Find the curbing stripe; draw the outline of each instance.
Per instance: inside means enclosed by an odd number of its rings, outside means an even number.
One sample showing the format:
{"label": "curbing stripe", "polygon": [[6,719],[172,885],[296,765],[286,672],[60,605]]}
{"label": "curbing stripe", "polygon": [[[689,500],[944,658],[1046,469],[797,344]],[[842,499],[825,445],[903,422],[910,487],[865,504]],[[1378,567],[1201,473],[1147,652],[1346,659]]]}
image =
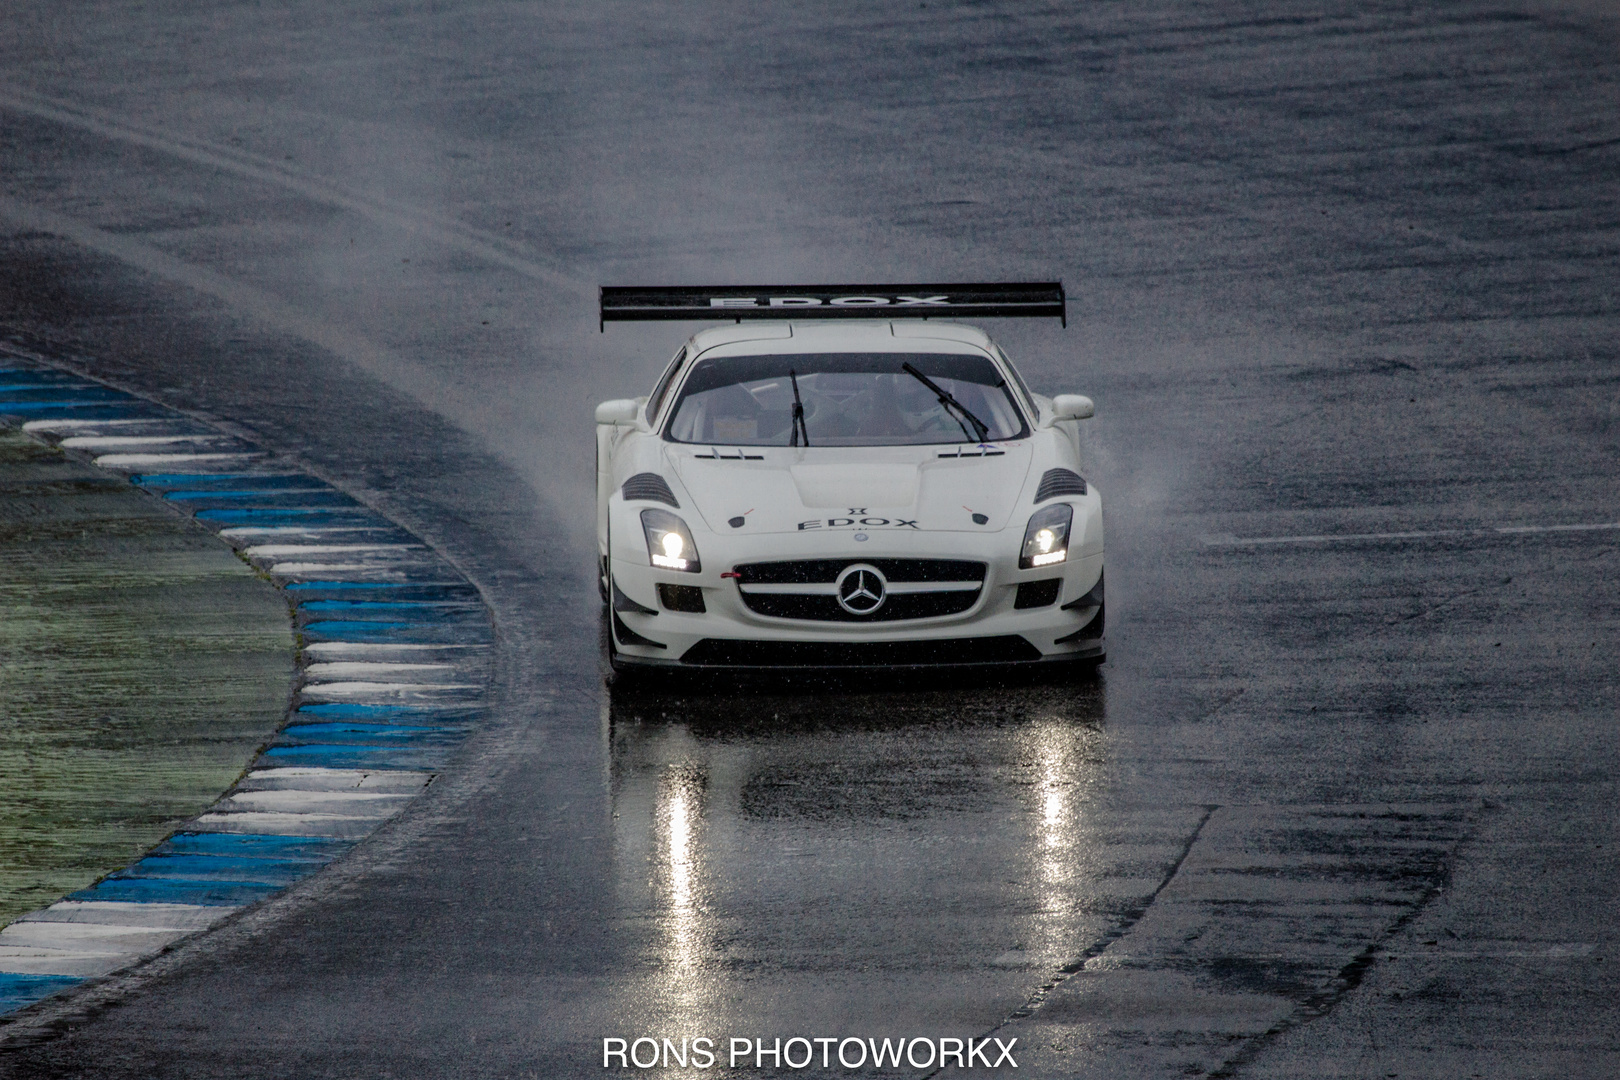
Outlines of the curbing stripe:
{"label": "curbing stripe", "polygon": [[136,902],[156,901],[211,906],[245,906],[283,889],[286,883],[253,881],[173,880],[108,877],[90,888],[69,894],[69,899],[90,900],[120,900]]}
{"label": "curbing stripe", "polygon": [[[246,453],[145,454],[135,453],[124,453],[106,454],[92,458],[91,464],[101,468],[117,471],[138,469],[146,466],[178,463],[199,464],[205,462],[214,462],[222,465],[233,462],[239,464],[254,460],[262,459],[265,455],[261,452]],[[0,402],[0,412],[9,407]]]}
{"label": "curbing stripe", "polygon": [[21,917],[12,923],[13,927],[26,923],[72,923],[194,931],[209,928],[227,915],[218,908],[178,904],[62,900],[48,907]]}
{"label": "curbing stripe", "polygon": [[195,828],[218,832],[262,833],[310,838],[332,838],[356,841],[374,832],[383,819],[372,816],[282,812],[241,812],[226,814],[205,814],[194,820]]}
{"label": "curbing stripe", "polygon": [[475,587],[427,544],[351,496],[228,432],[82,375],[54,367],[48,351],[32,341],[27,349],[0,342],[0,420],[131,482],[205,527],[276,581],[288,598],[302,643],[299,678],[285,723],[239,781],[210,808],[130,865],[0,930],[0,1017],[130,966],[321,870],[398,813],[429,785],[444,761],[482,716],[483,671],[492,637],[488,614]]}
{"label": "curbing stripe", "polygon": [[63,439],[60,445],[73,449],[101,448],[187,444],[199,444],[216,445],[222,443],[240,443],[234,437],[219,433],[152,436],[131,435],[99,435],[73,436]]}
{"label": "curbing stripe", "polygon": [[0,972],[0,1015],[22,1008],[37,1001],[78,985],[84,981],[83,977],[70,977]]}
{"label": "curbing stripe", "polygon": [[237,787],[238,791],[285,789],[317,791],[367,790],[413,792],[426,785],[428,778],[417,772],[371,771],[309,767],[272,767],[253,770]]}

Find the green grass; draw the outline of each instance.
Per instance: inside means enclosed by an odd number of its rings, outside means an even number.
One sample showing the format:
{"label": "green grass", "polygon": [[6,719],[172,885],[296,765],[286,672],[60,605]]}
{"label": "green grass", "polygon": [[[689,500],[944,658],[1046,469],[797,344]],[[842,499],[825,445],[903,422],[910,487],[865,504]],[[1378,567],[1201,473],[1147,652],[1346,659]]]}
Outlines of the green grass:
{"label": "green grass", "polygon": [[138,856],[184,820],[206,808],[236,777],[283,718],[294,668],[294,647],[286,605],[281,595],[214,538],[123,481],[69,460],[17,432],[0,428],[0,925],[82,887]]}

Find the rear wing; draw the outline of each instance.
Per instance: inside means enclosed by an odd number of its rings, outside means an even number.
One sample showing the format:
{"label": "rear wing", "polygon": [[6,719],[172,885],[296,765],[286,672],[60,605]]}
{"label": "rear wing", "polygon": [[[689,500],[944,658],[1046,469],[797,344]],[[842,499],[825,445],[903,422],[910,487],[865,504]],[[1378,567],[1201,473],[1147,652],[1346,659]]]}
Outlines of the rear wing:
{"label": "rear wing", "polygon": [[883,284],[687,287],[633,287],[605,286],[600,288],[600,323],[604,330],[606,321],[787,319],[800,320],[836,318],[915,318],[1058,317],[1066,327],[1066,300],[1062,282],[1020,282],[1016,283]]}

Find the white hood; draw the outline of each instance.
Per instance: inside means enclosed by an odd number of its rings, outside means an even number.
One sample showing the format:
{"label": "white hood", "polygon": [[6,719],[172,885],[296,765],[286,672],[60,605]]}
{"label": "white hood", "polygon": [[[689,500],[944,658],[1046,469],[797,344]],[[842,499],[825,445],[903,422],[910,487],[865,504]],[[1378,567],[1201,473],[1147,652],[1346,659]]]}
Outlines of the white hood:
{"label": "white hood", "polygon": [[1025,483],[1033,453],[1028,440],[991,446],[821,447],[707,447],[665,443],[665,455],[711,531],[728,531],[728,520],[745,516],[750,533],[801,532],[813,529],[850,529],[984,532],[1005,527]]}

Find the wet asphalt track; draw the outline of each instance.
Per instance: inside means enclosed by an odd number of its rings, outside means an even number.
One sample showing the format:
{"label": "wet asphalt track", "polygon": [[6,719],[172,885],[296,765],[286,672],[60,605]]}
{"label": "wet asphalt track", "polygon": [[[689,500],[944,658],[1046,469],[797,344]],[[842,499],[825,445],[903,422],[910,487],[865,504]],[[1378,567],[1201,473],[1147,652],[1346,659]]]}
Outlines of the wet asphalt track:
{"label": "wet asphalt track", "polygon": [[[0,322],[71,344],[92,372],[226,422],[302,460],[436,543],[486,591],[501,637],[493,717],[450,776],[350,859],[130,986],[121,1003],[44,1030],[0,1059],[15,1076],[568,1076],[598,1074],[602,1036],[1017,1036],[1019,1076],[1611,1076],[1620,1073],[1616,530],[1497,531],[1620,522],[1617,227],[1620,223],[1620,26],[1583,6],[997,5],[926,5],[410,6],[13,5],[0,51]],[[1072,326],[990,325],[1038,388],[1096,397],[1087,448],[1110,515],[1110,661],[1098,683],[686,690],[672,697],[601,689],[589,547],[589,406],[643,389],[685,327],[595,327],[597,282],[1038,277],[1069,283]]]}

